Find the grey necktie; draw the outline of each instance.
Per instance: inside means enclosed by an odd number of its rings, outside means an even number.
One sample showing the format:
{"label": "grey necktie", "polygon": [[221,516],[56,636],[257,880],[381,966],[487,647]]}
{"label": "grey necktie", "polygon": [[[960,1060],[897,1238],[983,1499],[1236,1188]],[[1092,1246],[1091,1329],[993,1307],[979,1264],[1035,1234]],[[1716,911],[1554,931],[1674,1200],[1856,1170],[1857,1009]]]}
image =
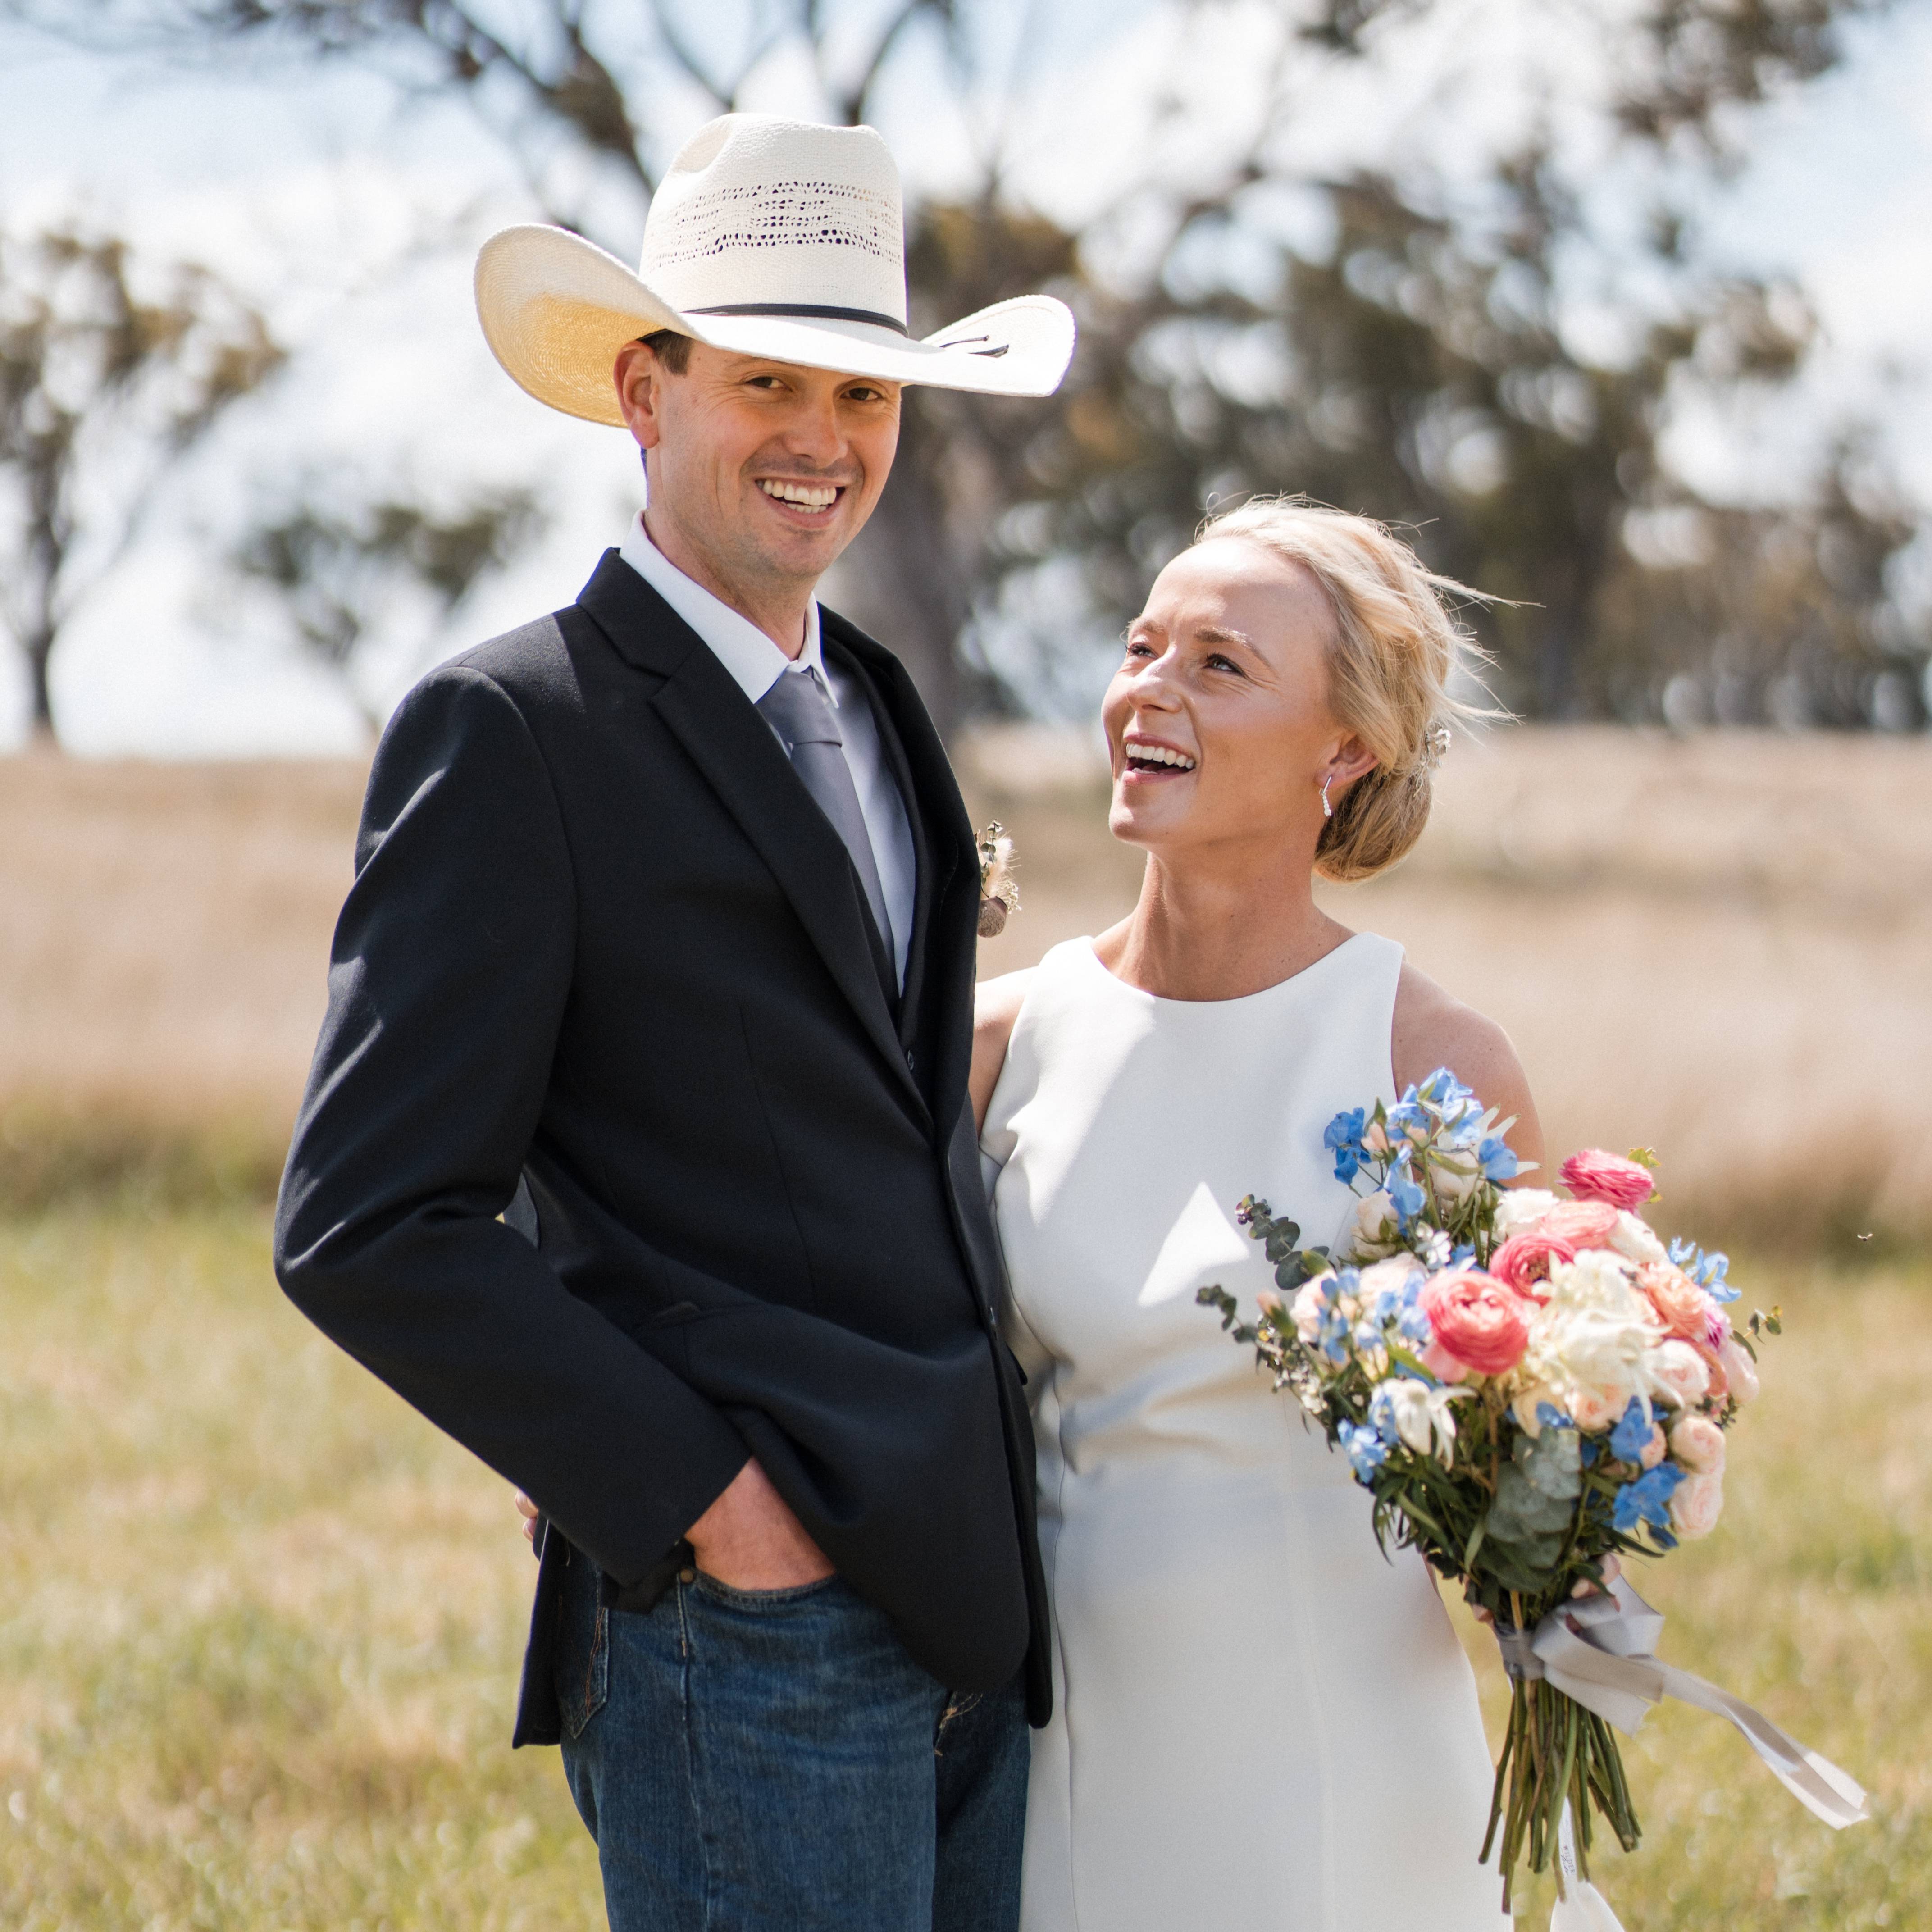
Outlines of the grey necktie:
{"label": "grey necktie", "polygon": [[843,748],[843,737],[830,699],[814,672],[783,672],[758,706],[786,749],[794,769],[848,851],[888,955],[893,952],[894,940],[871,839]]}

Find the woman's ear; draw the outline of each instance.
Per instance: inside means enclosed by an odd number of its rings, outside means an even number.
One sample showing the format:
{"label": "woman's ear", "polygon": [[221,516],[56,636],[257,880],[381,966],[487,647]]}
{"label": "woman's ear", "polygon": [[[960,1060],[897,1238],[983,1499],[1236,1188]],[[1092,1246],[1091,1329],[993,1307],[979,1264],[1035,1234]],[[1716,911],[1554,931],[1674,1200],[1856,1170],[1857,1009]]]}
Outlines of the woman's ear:
{"label": "woman's ear", "polygon": [[1374,768],[1380,761],[1358,735],[1349,733],[1332,748],[1322,775],[1332,790],[1342,790]]}

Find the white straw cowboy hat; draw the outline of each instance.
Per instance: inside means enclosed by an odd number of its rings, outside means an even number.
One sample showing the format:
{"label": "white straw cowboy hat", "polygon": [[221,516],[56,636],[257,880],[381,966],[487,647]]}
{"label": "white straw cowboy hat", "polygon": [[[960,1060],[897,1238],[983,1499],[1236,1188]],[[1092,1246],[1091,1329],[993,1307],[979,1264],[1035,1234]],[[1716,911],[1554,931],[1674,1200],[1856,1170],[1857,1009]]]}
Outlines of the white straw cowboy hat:
{"label": "white straw cowboy hat", "polygon": [[487,340],[506,371],[532,396],[566,413],[602,424],[621,425],[613,367],[624,344],[659,330],[671,330],[726,350],[860,376],[993,394],[1042,396],[1056,388],[1072,352],[1074,319],[1063,302],[1042,295],[1004,301],[920,340],[908,333],[899,175],[883,139],[870,128],[838,128],[757,115],[726,115],[703,128],[679,152],[649,208],[639,272],[569,231],[541,225],[516,226],[492,237],[480,251],[475,276],[478,312]]}

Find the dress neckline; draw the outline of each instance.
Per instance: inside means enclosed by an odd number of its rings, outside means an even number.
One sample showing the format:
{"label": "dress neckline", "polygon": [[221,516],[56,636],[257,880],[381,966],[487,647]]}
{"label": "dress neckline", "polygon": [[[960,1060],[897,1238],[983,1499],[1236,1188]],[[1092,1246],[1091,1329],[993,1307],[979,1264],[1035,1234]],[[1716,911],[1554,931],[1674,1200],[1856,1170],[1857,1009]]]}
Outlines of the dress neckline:
{"label": "dress neckline", "polygon": [[1086,937],[1069,943],[1096,974],[1122,994],[1145,1004],[1149,1008],[1188,1011],[1218,1012],[1250,1006],[1282,994],[1285,989],[1300,986],[1343,953],[1376,937],[1370,933],[1355,932],[1306,966],[1282,980],[1250,994],[1220,1000],[1184,1000],[1154,994],[1121,980],[1100,960],[1093,936]]}

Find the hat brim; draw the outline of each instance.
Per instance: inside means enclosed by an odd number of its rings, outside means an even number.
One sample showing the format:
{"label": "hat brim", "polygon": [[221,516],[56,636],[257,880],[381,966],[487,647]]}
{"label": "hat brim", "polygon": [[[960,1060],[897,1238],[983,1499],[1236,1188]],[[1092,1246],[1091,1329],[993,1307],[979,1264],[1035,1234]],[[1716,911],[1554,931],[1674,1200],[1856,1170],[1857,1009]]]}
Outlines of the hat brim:
{"label": "hat brim", "polygon": [[488,343],[505,372],[534,398],[574,417],[621,427],[614,377],[615,359],[625,344],[658,330],[671,329],[722,350],[851,375],[994,395],[1044,397],[1058,388],[1073,351],[1075,320],[1065,304],[1047,296],[1027,296],[994,304],[921,340],[884,326],[830,317],[686,314],[661,299],[625,264],[581,237],[554,227],[528,224],[494,235],[478,254],[475,281],[478,314]]}

